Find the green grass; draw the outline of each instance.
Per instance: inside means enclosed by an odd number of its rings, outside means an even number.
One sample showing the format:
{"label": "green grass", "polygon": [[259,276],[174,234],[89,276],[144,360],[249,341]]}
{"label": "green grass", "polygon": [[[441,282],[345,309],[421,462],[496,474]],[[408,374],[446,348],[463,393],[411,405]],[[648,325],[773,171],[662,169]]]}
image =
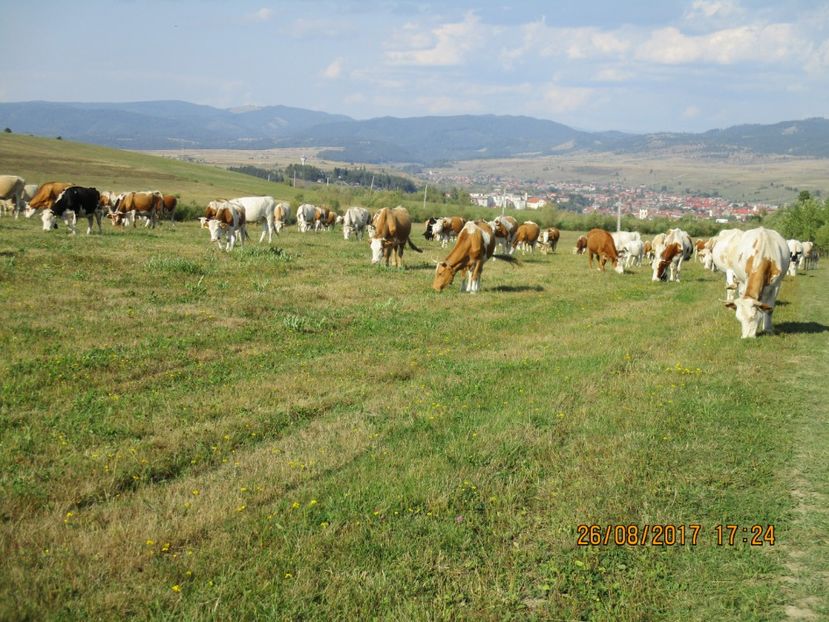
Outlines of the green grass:
{"label": "green grass", "polygon": [[[193,223],[69,238],[62,229],[44,234],[33,221],[0,220],[0,541],[0,619],[349,619],[776,620],[795,615],[827,616],[827,434],[829,291],[824,268],[785,281],[775,315],[776,335],[740,341],[738,321],[720,304],[722,277],[686,265],[682,283],[652,283],[645,267],[625,276],[587,270],[587,259],[569,254],[577,234],[565,232],[557,255],[526,257],[518,268],[498,261],[486,264],[480,295],[431,291],[432,261],[447,253],[417,236],[425,254],[406,253],[407,270],[370,267],[368,245],[333,234],[300,234],[291,226],[269,248],[252,243],[225,254]],[[577,546],[578,524],[701,524],[698,544],[681,546]],[[727,523],[775,525],[775,546],[716,546],[714,527]]]}

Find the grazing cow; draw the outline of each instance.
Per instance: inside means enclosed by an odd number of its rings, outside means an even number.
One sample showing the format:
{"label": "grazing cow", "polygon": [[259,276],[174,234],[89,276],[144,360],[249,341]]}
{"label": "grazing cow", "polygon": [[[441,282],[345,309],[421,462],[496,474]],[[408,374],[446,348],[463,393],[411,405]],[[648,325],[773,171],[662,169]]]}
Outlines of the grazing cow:
{"label": "grazing cow", "polygon": [[643,258],[647,261],[651,261],[654,256],[653,246],[651,241],[645,241],[643,244]]}
{"label": "grazing cow", "polygon": [[[245,213],[245,224],[258,223],[262,223],[262,232],[260,236],[259,242],[260,244],[264,239],[267,234],[269,245],[272,241],[272,237],[274,229],[274,209],[276,204],[274,198],[270,196],[250,196],[231,199],[230,202],[242,207]],[[245,227],[243,234],[247,233]]]}
{"label": "grazing cow", "polygon": [[173,195],[163,194],[162,197],[162,202],[161,209],[158,215],[160,220],[165,216],[169,218],[170,223],[174,226],[175,211],[177,207],[177,197]]}
{"label": "grazing cow", "polygon": [[317,219],[317,214],[320,209],[311,204],[301,204],[297,210],[297,223],[300,232],[306,232],[312,229]]}
{"label": "grazing cow", "polygon": [[819,257],[818,252],[813,242],[809,241],[805,241],[802,243],[803,247],[802,269],[805,270],[816,269]]}
{"label": "grazing cow", "polygon": [[560,233],[559,229],[552,227],[542,231],[539,239],[542,253],[546,254],[549,253],[555,253],[558,242],[560,238]]}
{"label": "grazing cow", "polygon": [[525,254],[527,248],[529,248],[531,253],[534,252],[535,246],[540,235],[540,227],[535,223],[531,221],[526,221],[518,226],[509,252],[512,256],[518,246],[521,245],[522,254]]}
{"label": "grazing cow", "polygon": [[143,192],[129,192],[119,196],[112,211],[108,216],[112,222],[113,226],[123,226],[130,223],[134,228],[137,216],[147,217],[152,228],[156,225],[157,216],[163,203],[163,195],[157,191],[145,191]]}
{"label": "grazing cow", "polygon": [[319,230],[326,230],[324,231],[334,230],[336,224],[342,222],[342,217],[333,210],[329,210],[326,208],[320,208],[322,212],[317,222],[317,226]]}
{"label": "grazing cow", "polygon": [[582,235],[577,240],[576,245],[573,250],[573,254],[580,254],[578,255],[584,254],[587,249],[588,236]]}
{"label": "grazing cow", "polygon": [[425,230],[423,234],[426,239],[430,241],[434,239],[433,228],[438,219],[434,217],[430,217],[426,222]]}
{"label": "grazing cow", "polygon": [[512,245],[513,240],[517,230],[518,224],[515,218],[511,216],[498,216],[492,221],[488,223],[493,231],[496,239],[496,246],[501,246],[502,252],[506,253]]}
{"label": "grazing cow", "polygon": [[63,182],[46,182],[39,187],[29,203],[23,214],[30,219],[38,210],[49,209],[52,207],[55,201],[62,192],[74,184]]}
{"label": "grazing cow", "polygon": [[592,270],[594,256],[598,259],[599,265],[598,270],[605,271],[606,260],[610,259],[615,271],[620,274],[624,273],[624,268],[619,259],[615,245],[611,234],[602,229],[594,228],[589,231],[587,237],[587,251],[589,259],[589,266]]}
{"label": "grazing cow", "polygon": [[60,194],[51,207],[42,212],[43,231],[49,231],[57,227],[56,223],[57,217],[61,217],[67,225],[72,236],[76,234],[75,226],[78,216],[86,216],[88,220],[87,236],[92,233],[93,217],[97,222],[99,233],[102,233],[101,220],[100,195],[97,189],[75,186],[71,186]]}
{"label": "grazing cow", "polygon": [[[447,247],[449,242],[453,238],[457,238],[465,223],[465,219],[456,216],[435,219],[431,217],[427,223],[427,230],[423,235],[428,239],[432,239],[437,238],[440,242],[442,247]],[[427,235],[430,231],[431,226],[431,237]]]}
{"label": "grazing cow", "polygon": [[[464,270],[466,275],[461,285],[461,292],[477,293],[480,289],[483,264],[492,257],[495,249],[495,236],[490,224],[483,221],[470,221],[465,224],[459,235],[455,245],[444,261],[437,265],[432,287],[435,291],[440,292],[452,283],[455,275],[459,271]],[[501,257],[514,261],[511,257]]]}
{"label": "grazing cow", "polygon": [[370,215],[368,210],[362,207],[352,206],[346,210],[343,221],[343,231],[344,239],[349,240],[353,232],[357,240],[361,240],[370,221]]}
{"label": "grazing cow", "polygon": [[797,271],[803,261],[804,251],[804,244],[795,239],[786,240],[790,255],[790,261],[787,274],[793,276],[797,276]]}
{"label": "grazing cow", "polygon": [[225,250],[230,252],[238,240],[239,245],[243,244],[246,220],[244,206],[233,201],[224,201],[215,207],[215,212],[213,217],[207,223],[210,234],[211,242],[215,241],[221,250],[221,238],[226,234],[228,239]]}
{"label": "grazing cow", "polygon": [[25,180],[19,176],[11,175],[0,175],[0,199],[4,200],[8,200],[12,202],[12,208],[15,218],[17,218],[25,203],[23,196],[25,187]]}
{"label": "grazing cow", "polygon": [[[683,261],[690,259],[693,253],[693,245],[688,234],[680,229],[671,229],[665,236],[661,249],[657,248],[657,252],[652,264],[653,272],[652,281],[668,280],[678,282],[680,281],[680,272]],[[670,267],[669,278],[666,271]]]}
{"label": "grazing cow", "polygon": [[393,209],[383,208],[376,214],[373,220],[375,231],[371,238],[370,245],[372,253],[371,263],[376,264],[385,258],[385,265],[389,266],[389,258],[393,255],[393,264],[399,268],[403,268],[403,253],[407,242],[414,251],[421,253],[422,251],[413,244],[410,238],[411,228],[411,220],[408,212],[402,205]]}
{"label": "grazing cow", "polygon": [[624,256],[624,268],[640,267],[644,254],[644,244],[641,239],[628,239],[620,250],[620,254]]}
{"label": "grazing cow", "polygon": [[754,338],[760,332],[772,333],[772,315],[777,296],[790,262],[790,253],[785,239],[776,231],[760,227],[732,237],[729,245],[723,252],[728,269],[732,271],[737,282],[739,297],[730,301],[725,301],[726,307],[735,309],[737,319],[741,325],[741,338]]}
{"label": "grazing cow", "polygon": [[700,239],[693,243],[694,250],[693,253],[694,259],[703,264],[703,258],[701,254],[705,250],[707,241]]}
{"label": "grazing cow", "polygon": [[664,241],[667,234],[665,232],[655,235],[651,243],[652,249],[652,253],[651,260],[653,260],[663,252],[664,248]]}
{"label": "grazing cow", "polygon": [[626,243],[630,240],[641,240],[641,234],[637,231],[617,231],[611,233],[616,249],[621,253]]}
{"label": "grazing cow", "polygon": [[275,204],[273,215],[273,220],[274,230],[278,236],[281,230],[291,218],[291,210],[290,203],[286,201],[280,201]]}

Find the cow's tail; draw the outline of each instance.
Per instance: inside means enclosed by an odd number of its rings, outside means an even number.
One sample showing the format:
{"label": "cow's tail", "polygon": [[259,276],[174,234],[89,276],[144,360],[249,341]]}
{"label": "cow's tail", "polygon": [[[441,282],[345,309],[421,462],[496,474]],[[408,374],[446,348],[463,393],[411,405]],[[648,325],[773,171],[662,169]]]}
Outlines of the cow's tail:
{"label": "cow's tail", "polygon": [[410,247],[415,251],[419,253],[420,253],[424,252],[416,246],[411,240],[410,238],[407,238],[407,241]]}

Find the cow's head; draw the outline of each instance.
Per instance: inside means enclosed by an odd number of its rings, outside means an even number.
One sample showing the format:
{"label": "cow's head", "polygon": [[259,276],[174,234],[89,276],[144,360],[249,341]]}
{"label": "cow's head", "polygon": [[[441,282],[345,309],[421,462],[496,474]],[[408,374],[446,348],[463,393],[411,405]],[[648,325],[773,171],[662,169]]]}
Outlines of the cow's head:
{"label": "cow's head", "polygon": [[725,302],[726,308],[736,309],[736,318],[741,324],[741,338],[755,338],[761,323],[764,323],[766,313],[770,313],[774,308],[755,299],[746,297],[742,297],[733,301]]}
{"label": "cow's head", "polygon": [[57,229],[57,216],[49,209],[45,209],[42,214],[41,217],[43,225],[43,231],[49,231],[53,229]]}
{"label": "cow's head", "polygon": [[219,242],[224,234],[227,230],[227,224],[223,223],[216,219],[212,219],[207,221],[207,227],[210,233],[210,241]]}
{"label": "cow's head", "polygon": [[454,278],[455,272],[450,268],[446,262],[442,262],[437,265],[432,286],[435,291],[440,292],[451,284]]}
{"label": "cow's head", "polygon": [[371,260],[371,264],[377,264],[383,259],[386,249],[390,248],[393,245],[390,241],[379,238],[371,238],[370,245],[372,255]]}

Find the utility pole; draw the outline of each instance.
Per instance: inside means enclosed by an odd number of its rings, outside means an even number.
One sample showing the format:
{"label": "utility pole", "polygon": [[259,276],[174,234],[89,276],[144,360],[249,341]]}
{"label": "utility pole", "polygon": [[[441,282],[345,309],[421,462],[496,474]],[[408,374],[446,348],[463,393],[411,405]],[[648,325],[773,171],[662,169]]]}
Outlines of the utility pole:
{"label": "utility pole", "polygon": [[374,179],[375,179],[374,175],[372,175],[370,187],[370,194],[373,193],[373,189]]}
{"label": "utility pole", "polygon": [[425,211],[427,194],[428,186],[428,182],[425,186],[424,191],[423,204],[423,208]]}
{"label": "utility pole", "polygon": [[617,232],[621,231],[621,202],[617,200]]}

